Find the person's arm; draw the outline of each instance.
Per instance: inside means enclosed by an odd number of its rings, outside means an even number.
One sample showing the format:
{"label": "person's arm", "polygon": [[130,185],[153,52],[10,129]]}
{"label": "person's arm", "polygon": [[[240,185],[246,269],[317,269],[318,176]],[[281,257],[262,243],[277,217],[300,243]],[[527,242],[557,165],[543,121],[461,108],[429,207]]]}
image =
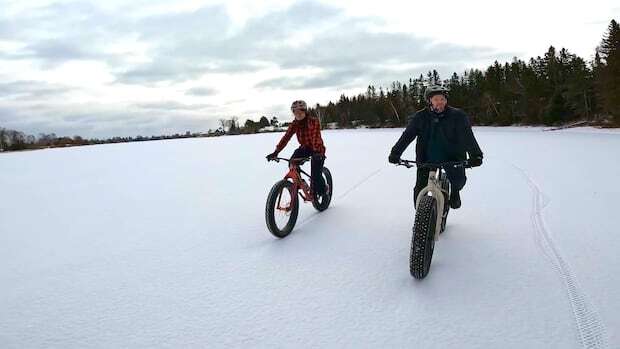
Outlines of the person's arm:
{"label": "person's arm", "polygon": [[276,147],[276,149],[275,153],[278,153],[282,151],[286,146],[293,135],[296,131],[296,125],[293,121],[289,126],[285,134],[279,142]]}
{"label": "person's arm", "polygon": [[404,151],[411,143],[416,138],[417,134],[417,119],[416,114],[409,118],[408,124],[406,128],[394,146],[392,147],[390,155],[392,157],[400,157]]}
{"label": "person's arm", "polygon": [[470,158],[478,158],[483,159],[483,154],[475,137],[472,130],[468,115],[464,114],[465,134],[465,149],[469,155]]}
{"label": "person's arm", "polygon": [[312,148],[314,150],[321,150],[322,155],[324,155],[324,144],[321,136],[320,121],[317,119],[315,119],[311,136]]}

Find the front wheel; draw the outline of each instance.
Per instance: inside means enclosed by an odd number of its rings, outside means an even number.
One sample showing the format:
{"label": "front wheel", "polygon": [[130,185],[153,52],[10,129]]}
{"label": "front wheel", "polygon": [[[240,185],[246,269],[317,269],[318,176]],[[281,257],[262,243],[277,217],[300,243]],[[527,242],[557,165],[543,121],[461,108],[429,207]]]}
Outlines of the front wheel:
{"label": "front wheel", "polygon": [[410,272],[413,277],[417,279],[423,279],[427,275],[429,271],[434,249],[434,239],[437,215],[437,200],[431,196],[424,196],[420,201],[416,211],[415,220],[413,230],[410,257]]}
{"label": "front wheel", "polygon": [[323,167],[322,173],[323,179],[326,185],[326,190],[325,195],[318,197],[315,194],[312,203],[315,209],[316,209],[320,212],[326,210],[329,206],[333,193],[333,182],[332,178],[331,173],[327,167]]}
{"label": "front wheel", "polygon": [[266,223],[269,230],[273,235],[279,238],[283,238],[290,234],[296,223],[299,206],[299,201],[297,197],[297,193],[292,183],[287,180],[281,180],[274,185],[268,195],[266,204],[265,213]]}

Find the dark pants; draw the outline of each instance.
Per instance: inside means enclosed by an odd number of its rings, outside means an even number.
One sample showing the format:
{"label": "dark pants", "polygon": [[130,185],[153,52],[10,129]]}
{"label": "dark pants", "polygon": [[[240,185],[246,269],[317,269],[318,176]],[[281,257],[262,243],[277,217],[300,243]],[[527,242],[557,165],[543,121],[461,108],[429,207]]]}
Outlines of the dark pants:
{"label": "dark pants", "polygon": [[325,182],[323,178],[322,173],[325,158],[322,154],[314,152],[311,149],[303,147],[300,147],[293,152],[292,158],[300,158],[311,157],[311,187],[314,193],[318,195],[323,195],[325,191]]}
{"label": "dark pants", "polygon": [[[446,167],[445,170],[446,173],[451,185],[451,192],[459,191],[465,186],[466,180],[465,169],[462,167]],[[427,186],[429,174],[430,170],[426,168],[418,168],[417,171],[416,184],[414,190],[414,202],[422,189]]]}

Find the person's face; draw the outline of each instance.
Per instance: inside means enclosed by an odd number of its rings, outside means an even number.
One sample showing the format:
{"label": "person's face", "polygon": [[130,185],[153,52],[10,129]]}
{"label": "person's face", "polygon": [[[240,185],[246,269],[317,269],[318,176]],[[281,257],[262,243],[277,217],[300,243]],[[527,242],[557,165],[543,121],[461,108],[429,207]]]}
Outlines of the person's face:
{"label": "person's face", "polygon": [[295,109],[293,112],[294,115],[296,120],[303,120],[306,116],[306,112],[304,110],[300,109]]}
{"label": "person's face", "polygon": [[430,101],[432,106],[435,111],[439,112],[443,112],[446,106],[447,102],[447,100],[444,95],[440,94],[431,97]]}

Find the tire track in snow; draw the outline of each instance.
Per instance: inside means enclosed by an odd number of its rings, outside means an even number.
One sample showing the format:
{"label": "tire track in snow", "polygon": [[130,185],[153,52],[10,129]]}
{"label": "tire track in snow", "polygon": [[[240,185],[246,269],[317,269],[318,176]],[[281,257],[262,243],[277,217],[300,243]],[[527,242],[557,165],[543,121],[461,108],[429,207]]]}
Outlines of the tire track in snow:
{"label": "tire track in snow", "polygon": [[385,166],[380,168],[374,171],[352,186],[344,192],[344,193],[337,197],[337,201],[342,199],[362,185],[364,184],[384,170]]}
{"label": "tire track in snow", "polygon": [[[344,198],[349,194],[367,182],[371,179],[376,176],[381,172],[382,172],[385,167],[381,167],[368,175],[353,185],[342,194],[335,198],[337,202]],[[299,228],[319,216],[319,212],[315,212],[315,213],[305,219],[299,223]]]}
{"label": "tire track in snow", "polygon": [[608,339],[605,327],[598,313],[588,300],[587,294],[580,287],[577,278],[562,255],[558,247],[552,238],[544,218],[543,210],[546,206],[544,195],[540,188],[528,174],[525,170],[513,164],[512,166],[523,174],[533,192],[533,203],[531,219],[535,230],[537,242],[543,251],[549,261],[562,280],[566,288],[581,343],[584,348],[609,348]]}

